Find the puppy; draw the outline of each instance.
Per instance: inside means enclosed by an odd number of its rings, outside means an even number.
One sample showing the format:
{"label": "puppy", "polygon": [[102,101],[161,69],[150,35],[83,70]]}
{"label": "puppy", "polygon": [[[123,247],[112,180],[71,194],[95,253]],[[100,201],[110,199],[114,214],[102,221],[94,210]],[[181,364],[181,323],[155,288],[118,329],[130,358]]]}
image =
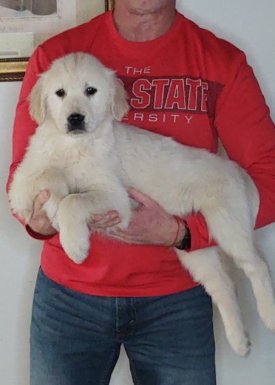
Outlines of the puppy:
{"label": "puppy", "polygon": [[131,203],[126,190],[130,185],[149,195],[170,213],[182,216],[195,212],[201,212],[205,218],[210,232],[218,246],[192,252],[176,251],[180,261],[190,272],[194,278],[204,286],[221,313],[227,337],[234,351],[241,355],[247,354],[249,347],[232,281],[222,265],[221,254],[225,253],[233,258],[237,266],[243,270],[251,282],[260,316],[267,327],[275,332],[275,305],[271,281],[266,264],[260,257],[254,244],[253,231],[259,204],[258,193],[251,179],[236,163],[223,159],[204,150],[187,147],[167,138],[119,122],[128,111],[128,104],[123,86],[112,71],[103,66],[97,59],[88,54],[78,53],[68,55],[55,61],[47,72],[42,74],[30,94],[30,113],[38,124],[37,131],[32,137],[24,159],[15,172],[9,193],[12,209],[27,222],[32,212],[33,200],[41,189],[49,189],[52,195],[45,205],[45,209],[54,226],[60,233],[60,241],[69,258],[78,263],[83,262],[88,255],[90,234],[87,224],[92,215],[103,213],[109,210],[117,210],[122,220],[119,227],[126,228],[131,216]]}

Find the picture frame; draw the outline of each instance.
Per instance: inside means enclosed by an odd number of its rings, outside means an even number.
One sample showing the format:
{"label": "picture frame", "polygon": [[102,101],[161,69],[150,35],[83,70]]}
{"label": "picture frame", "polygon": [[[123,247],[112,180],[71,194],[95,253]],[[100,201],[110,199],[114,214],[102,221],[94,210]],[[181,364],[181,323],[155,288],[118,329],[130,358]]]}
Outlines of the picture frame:
{"label": "picture frame", "polygon": [[[0,82],[22,81],[25,73],[29,58],[28,56],[18,57],[8,57],[8,54],[7,57],[0,57]],[[90,7],[90,0],[70,0],[74,2],[76,15],[74,15],[77,24],[81,24],[81,23],[86,21],[85,16],[87,17],[87,8],[84,7],[86,2],[86,7]],[[114,0],[98,0],[92,3],[92,10],[88,9],[91,14],[89,14],[89,19],[90,18],[104,11],[107,11],[112,9],[114,5]],[[34,34],[26,33],[26,36],[31,35],[35,35],[42,41],[50,35],[40,33]],[[27,22],[31,22],[31,25],[35,25],[32,20],[30,20],[30,17],[25,17],[22,21],[22,29]],[[0,7],[2,3],[3,5],[11,4],[11,10],[13,8],[10,13],[14,12],[14,5],[16,2],[11,1],[10,3],[0,1]],[[7,20],[7,28],[12,24],[12,20],[7,17],[5,20]],[[41,18],[45,17],[40,15],[39,17],[39,27],[41,24]],[[56,5],[60,2],[65,0],[56,0]],[[18,30],[20,31],[16,31],[19,36],[22,31]],[[2,26],[6,27],[4,22],[2,22]],[[53,25],[52,20],[48,25]],[[18,28],[18,22],[15,23],[16,27]],[[2,19],[0,13],[0,24]],[[9,11],[7,6],[7,16]],[[31,19],[35,17],[35,15],[31,17]],[[58,20],[58,21],[60,25],[60,20]],[[68,2],[65,3],[68,5]],[[29,0],[29,4],[31,1]],[[47,25],[47,21],[45,24]],[[0,35],[1,36],[2,29]]]}

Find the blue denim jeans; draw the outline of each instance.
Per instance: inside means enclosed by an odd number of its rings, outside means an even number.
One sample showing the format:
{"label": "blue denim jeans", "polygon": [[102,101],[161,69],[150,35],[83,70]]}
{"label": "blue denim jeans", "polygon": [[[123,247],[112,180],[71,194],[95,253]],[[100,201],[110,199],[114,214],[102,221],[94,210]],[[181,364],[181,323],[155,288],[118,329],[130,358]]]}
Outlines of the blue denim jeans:
{"label": "blue denim jeans", "polygon": [[129,361],[134,384],[139,385],[215,385],[215,349],[214,344],[211,300],[201,286],[181,293],[166,296],[125,298],[89,296],[66,288],[48,279],[40,269],[37,281],[34,297],[31,330],[31,385],[107,385],[119,355],[121,343],[124,345]]}

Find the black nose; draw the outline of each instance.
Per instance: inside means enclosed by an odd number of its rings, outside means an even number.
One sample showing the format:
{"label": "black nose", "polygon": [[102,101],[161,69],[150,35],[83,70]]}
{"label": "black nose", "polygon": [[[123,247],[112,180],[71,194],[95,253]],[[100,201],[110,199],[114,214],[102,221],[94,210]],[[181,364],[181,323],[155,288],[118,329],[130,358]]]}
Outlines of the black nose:
{"label": "black nose", "polygon": [[85,116],[81,114],[75,113],[73,114],[72,114],[67,118],[68,124],[68,129],[69,131],[78,130],[83,130],[84,128],[84,122]]}

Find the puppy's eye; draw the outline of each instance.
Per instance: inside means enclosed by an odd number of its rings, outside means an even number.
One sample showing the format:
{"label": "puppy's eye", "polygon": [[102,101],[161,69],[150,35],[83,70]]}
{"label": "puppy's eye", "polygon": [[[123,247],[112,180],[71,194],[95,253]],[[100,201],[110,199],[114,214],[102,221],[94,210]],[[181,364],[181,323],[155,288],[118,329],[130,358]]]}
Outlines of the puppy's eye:
{"label": "puppy's eye", "polygon": [[58,97],[63,98],[66,94],[65,90],[64,89],[60,89],[55,92]]}
{"label": "puppy's eye", "polygon": [[94,95],[97,91],[97,89],[93,87],[87,87],[85,91],[85,93],[87,96],[91,96]]}

